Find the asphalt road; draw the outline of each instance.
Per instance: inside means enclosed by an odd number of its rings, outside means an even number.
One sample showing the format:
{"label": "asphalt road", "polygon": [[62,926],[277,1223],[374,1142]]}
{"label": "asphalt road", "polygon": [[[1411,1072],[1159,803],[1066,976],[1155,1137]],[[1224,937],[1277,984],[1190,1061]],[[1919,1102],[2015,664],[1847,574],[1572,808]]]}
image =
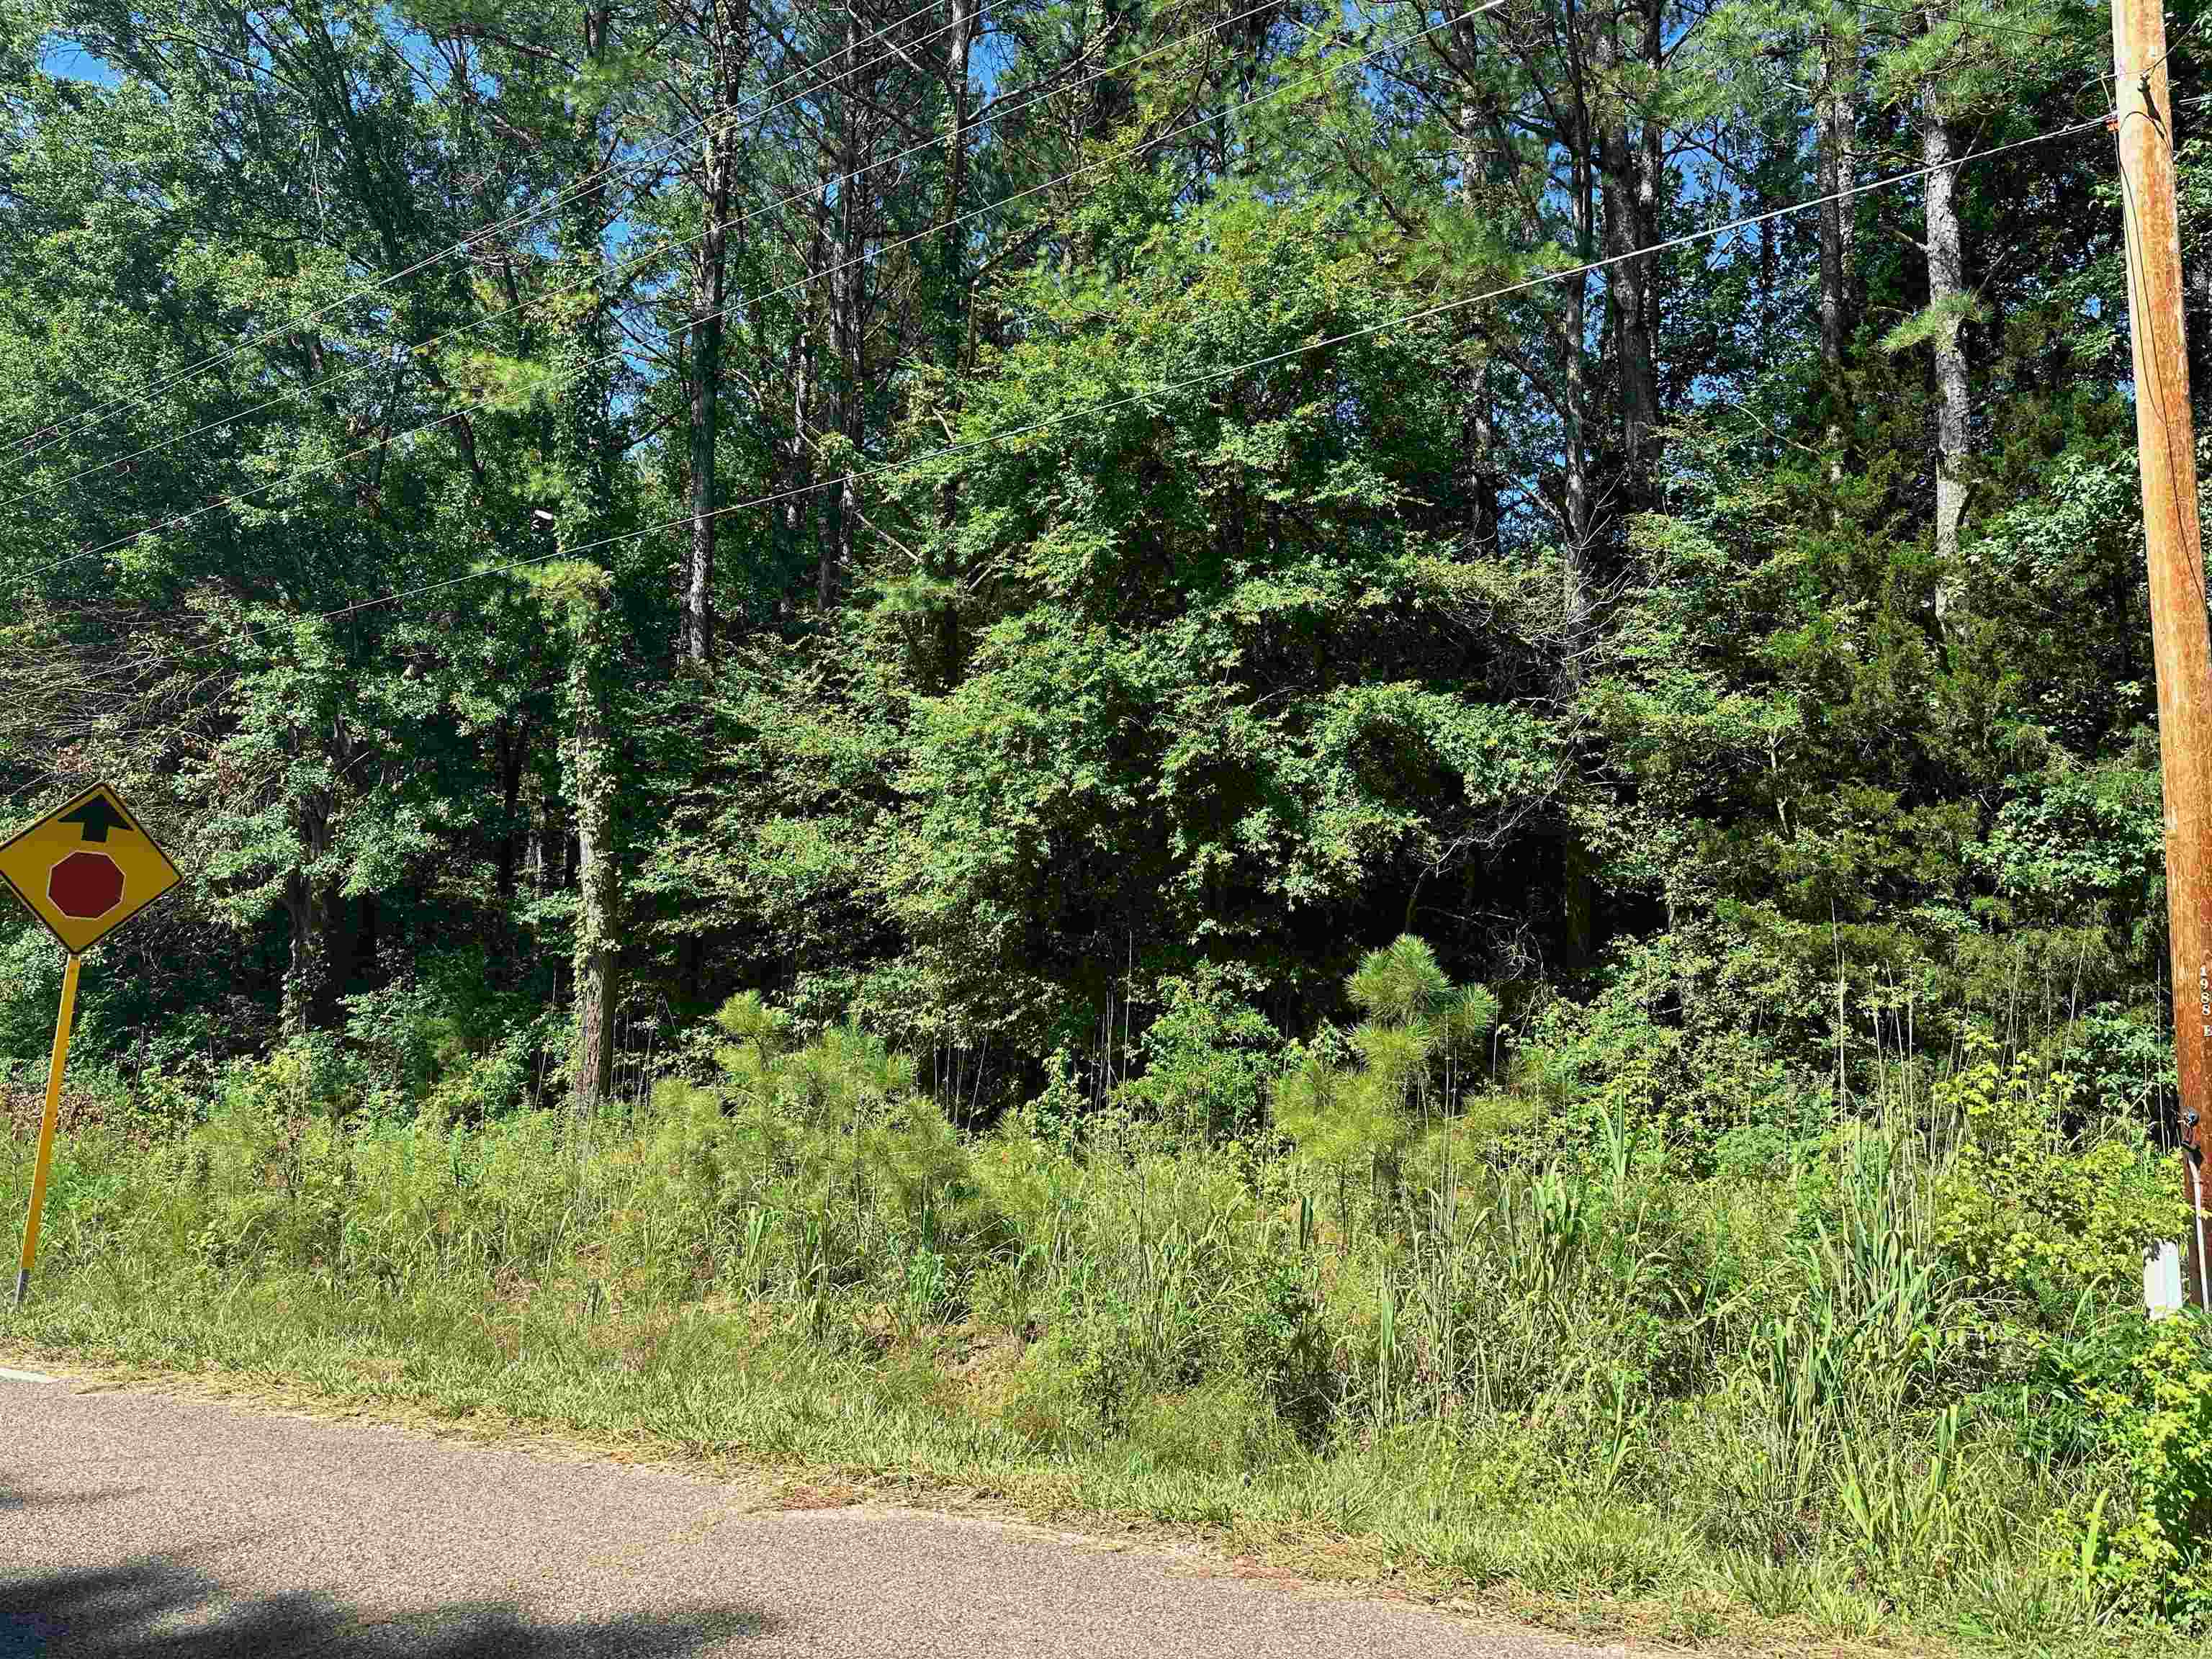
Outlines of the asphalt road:
{"label": "asphalt road", "polygon": [[453,1441],[388,1425],[316,1419],[139,1390],[88,1390],[0,1373],[0,1659],[246,1659],[311,1653],[341,1659],[582,1659],[582,1656],[899,1656],[901,1659],[1025,1659],[1080,1656],[1221,1659],[1577,1659],[1596,1653],[1544,1637],[1474,1626],[1438,1611],[1246,1576],[1184,1552],[1113,1547],[1036,1527],[864,1504],[800,1509],[765,1500],[764,1491],[671,1471]]}

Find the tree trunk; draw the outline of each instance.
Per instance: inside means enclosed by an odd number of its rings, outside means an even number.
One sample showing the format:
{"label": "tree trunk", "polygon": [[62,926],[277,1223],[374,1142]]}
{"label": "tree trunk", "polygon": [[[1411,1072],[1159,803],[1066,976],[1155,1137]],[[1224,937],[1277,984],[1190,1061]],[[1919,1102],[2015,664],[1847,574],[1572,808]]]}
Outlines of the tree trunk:
{"label": "tree trunk", "polygon": [[[718,228],[704,240],[695,282],[695,320],[691,326],[691,383],[690,390],[690,533],[682,614],[682,655],[695,665],[710,665],[714,655],[713,591],[715,547],[718,531],[716,457],[725,271],[721,232]],[[717,222],[723,216],[727,198],[728,158],[717,155],[708,165],[715,181],[710,187],[707,210]]]}
{"label": "tree trunk", "polygon": [[290,951],[283,987],[282,1024],[286,1037],[301,1036],[324,1024],[329,1008],[333,969],[331,948],[331,884],[317,867],[328,852],[332,836],[326,814],[310,806],[301,811],[295,819],[300,860],[285,876],[283,900],[290,927]]}
{"label": "tree trunk", "polygon": [[1468,395],[1469,532],[1474,552],[1492,559],[1499,555],[1501,480],[1496,460],[1495,410],[1490,386],[1491,362],[1486,354],[1474,369]]}
{"label": "tree trunk", "polygon": [[520,798],[531,736],[528,717],[513,720],[502,715],[495,729],[495,748],[501,799],[501,823],[495,851],[497,915],[493,926],[492,962],[494,973],[502,988],[512,988],[516,981],[520,955],[516,927],[515,904],[520,866],[526,856],[526,845],[532,838]]}
{"label": "tree trunk", "polygon": [[[1625,507],[1632,513],[1650,505],[1657,418],[1657,378],[1653,333],[1656,317],[1650,258],[1643,252],[1656,241],[1658,173],[1663,163],[1660,128],[1648,118],[1638,124],[1625,95],[1614,24],[1608,19],[1599,25],[1593,54],[1600,73],[1613,83],[1604,89],[1621,106],[1597,135],[1597,161],[1603,177],[1605,254],[1611,261],[1605,274],[1619,374]],[[1656,5],[1645,9],[1639,53],[1645,65],[1656,68],[1659,50],[1659,20]]]}
{"label": "tree trunk", "polygon": [[353,975],[357,982],[373,982],[376,975],[380,942],[379,934],[380,908],[377,896],[374,892],[364,892],[359,897],[353,951]]}
{"label": "tree trunk", "polygon": [[[1823,77],[1816,107],[1818,155],[1818,193],[1825,198],[1852,189],[1856,183],[1856,139],[1858,72],[1856,40],[1841,39],[1832,28],[1822,33]],[[1856,317],[1852,288],[1856,202],[1825,200],[1820,210],[1820,307],[1823,353],[1832,382],[1839,382]]]}
{"label": "tree trunk", "polygon": [[[575,818],[578,899],[574,949],[574,1028],[572,1108],[580,1117],[594,1113],[611,1085],[612,1050],[609,1027],[616,999],[619,890],[614,846],[615,779],[607,710],[614,658],[611,574],[596,567],[581,574],[572,609],[572,652],[568,682],[569,781]],[[560,343],[562,397],[556,441],[565,501],[559,518],[565,545],[599,540],[612,515],[616,459],[610,371],[605,362],[607,316],[603,189],[578,191],[558,215],[562,258],[579,270],[578,287],[591,298]],[[596,169],[600,135],[597,114],[578,112],[575,135],[578,167]],[[586,12],[586,55],[596,64],[606,58],[611,12]]]}
{"label": "tree trunk", "polygon": [[703,968],[706,953],[704,937],[695,932],[681,935],[678,949],[678,970],[682,995],[688,1005],[696,1008],[701,1004],[703,982]]}
{"label": "tree trunk", "polygon": [[940,333],[939,355],[947,371],[957,370],[963,335],[962,304],[965,289],[963,276],[966,228],[957,222],[965,191],[968,152],[972,119],[969,100],[969,60],[981,19],[976,0],[951,0],[950,33],[945,70],[949,115],[939,223],[936,310]]}
{"label": "tree trunk", "polygon": [[614,775],[605,713],[607,671],[612,653],[610,609],[602,586],[586,600],[571,669],[570,701],[574,736],[572,774],[577,824],[578,899],[573,963],[575,1029],[572,1103],[579,1117],[594,1112],[611,1090],[613,1054],[609,1027],[616,999],[617,871],[614,853]]}
{"label": "tree trunk", "polygon": [[[802,324],[793,346],[792,434],[786,459],[788,474],[782,506],[783,530],[789,556],[797,562],[814,520],[812,493],[808,488],[813,472],[808,440],[812,428],[815,398],[813,331]],[[811,259],[808,269],[817,268]]]}
{"label": "tree trunk", "polygon": [[[1570,625],[1581,619],[1586,610],[1589,562],[1595,544],[1594,520],[1584,419],[1588,405],[1587,343],[1588,277],[1579,275],[1566,279],[1559,327],[1562,366],[1561,432],[1565,538],[1563,602]],[[1571,165],[1570,211],[1578,262],[1590,259],[1595,204],[1590,167],[1586,159],[1577,157]]]}
{"label": "tree trunk", "polygon": [[529,721],[526,717],[513,720],[502,715],[495,731],[495,746],[502,803],[500,835],[495,850],[497,895],[503,926],[513,907],[516,887],[520,836],[524,830],[518,813],[520,787],[529,750]]}
{"label": "tree trunk", "polygon": [[[1125,76],[1103,74],[1091,82],[1089,107],[1083,123],[1084,135],[1094,140],[1106,138],[1119,127],[1129,111],[1129,90]],[[1125,23],[1133,9],[1128,0],[1103,0],[1097,30],[1091,39],[1102,64],[1121,44]]]}
{"label": "tree trunk", "polygon": [[[1588,276],[1568,277],[1560,323],[1564,358],[1560,409],[1565,466],[1566,539],[1563,614],[1565,646],[1558,665],[1559,694],[1571,703],[1582,686],[1585,657],[1580,647],[1583,626],[1590,613],[1592,565],[1597,549],[1596,506],[1592,497],[1587,417],[1589,406],[1587,337]],[[1568,52],[1570,98],[1562,104],[1565,117],[1558,137],[1568,156],[1568,205],[1577,263],[1589,263],[1596,254],[1598,190],[1604,175],[1604,136],[1595,121],[1589,80],[1591,72],[1570,10],[1565,40]],[[1579,839],[1569,826],[1562,896],[1565,939],[1578,967],[1588,960],[1591,933],[1591,879]],[[1612,18],[1598,19],[1601,61],[1618,57]],[[1625,325],[1632,313],[1626,305],[1615,307],[1615,319]]]}
{"label": "tree trunk", "polygon": [[1571,973],[1585,972],[1594,962],[1596,945],[1595,887],[1590,855],[1578,834],[1570,830],[1562,847],[1563,914],[1568,970]]}
{"label": "tree trunk", "polygon": [[[1467,394],[1466,457],[1469,500],[1468,532],[1473,551],[1493,558],[1498,554],[1499,514],[1502,485],[1496,459],[1495,407],[1491,386],[1491,357],[1486,347],[1480,360],[1474,366]],[[1476,184],[1485,171],[1486,159],[1482,146],[1485,127],[1482,112],[1471,99],[1462,98],[1456,137],[1460,169],[1459,187],[1463,204],[1471,217],[1477,212]],[[1456,39],[1470,70],[1481,45],[1471,19],[1462,17],[1455,24]]]}
{"label": "tree trunk", "polygon": [[714,4],[714,38],[708,43],[714,82],[708,104],[709,137],[701,154],[704,232],[697,245],[694,274],[694,318],[690,331],[690,529],[683,603],[682,652],[687,660],[702,666],[711,665],[715,652],[713,588],[719,501],[715,466],[725,307],[728,208],[740,143],[730,118],[737,107],[749,48],[750,5],[741,0],[726,23]]}
{"label": "tree trunk", "polygon": [[[839,112],[838,183],[830,250],[829,298],[830,353],[834,380],[830,387],[833,428],[852,446],[839,465],[840,473],[849,473],[861,434],[861,315],[865,270],[859,261],[866,234],[861,207],[863,195],[851,177],[861,167],[861,107],[857,98],[843,100]],[[856,490],[848,476],[836,488],[817,570],[817,604],[825,616],[834,605],[842,576],[851,568],[856,524]],[[856,14],[848,10],[844,57],[848,66],[856,61],[860,34]]]}
{"label": "tree trunk", "polygon": [[295,871],[286,878],[283,902],[290,927],[290,951],[283,986],[282,1026],[287,1038],[301,1036],[314,1027],[327,979],[325,919],[320,908],[319,886]]}
{"label": "tree trunk", "polygon": [[1937,563],[1936,611],[1939,626],[1944,623],[1957,598],[1959,541],[1966,492],[1964,472],[1967,443],[1968,367],[1962,336],[1962,312],[1966,302],[1961,223],[1956,201],[1955,144],[1951,126],[1940,114],[1931,94],[1923,133],[1923,164],[1931,169],[1925,185],[1925,214],[1930,302],[1936,312],[1935,374],[1937,428],[1936,493],[1936,537]]}
{"label": "tree trunk", "polygon": [[[819,401],[819,320],[823,304],[811,283],[795,306],[795,336],[792,348],[793,377],[792,426],[786,459],[788,473],[783,504],[783,529],[791,567],[798,567],[817,520],[812,445],[817,406]],[[817,159],[817,187],[810,204],[810,234],[805,270],[816,272],[823,269],[829,240],[833,165],[826,145]]]}
{"label": "tree trunk", "polygon": [[533,894],[541,896],[550,890],[549,848],[551,843],[544,824],[550,817],[550,805],[548,801],[540,812],[532,815],[528,824],[522,862],[524,869],[530,872]]}
{"label": "tree trunk", "polygon": [[[1644,260],[1624,258],[1607,269],[1607,283],[1613,332],[1617,344],[1626,507],[1639,511],[1648,500],[1650,457],[1656,421],[1656,368],[1648,327]],[[1613,257],[1632,252],[1638,246],[1633,213],[1609,185],[1607,194],[1607,253]]]}
{"label": "tree trunk", "polygon": [[[1655,422],[1647,441],[1653,452],[1648,458],[1656,467],[1660,398],[1657,374],[1661,272],[1656,259],[1649,252],[1661,241],[1666,128],[1648,107],[1640,123],[1637,162],[1636,235],[1639,252],[1641,329],[1652,368],[1646,397]],[[1645,0],[1642,62],[1654,89],[1648,96],[1656,100],[1658,79],[1665,69],[1662,0]]]}

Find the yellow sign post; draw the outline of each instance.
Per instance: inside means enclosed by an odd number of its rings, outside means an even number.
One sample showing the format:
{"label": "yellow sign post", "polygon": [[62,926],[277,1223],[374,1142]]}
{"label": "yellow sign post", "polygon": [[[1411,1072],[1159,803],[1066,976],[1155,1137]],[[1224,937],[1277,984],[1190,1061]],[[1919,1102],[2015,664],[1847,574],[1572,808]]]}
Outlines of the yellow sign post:
{"label": "yellow sign post", "polygon": [[31,825],[0,848],[0,876],[57,939],[66,952],[66,963],[15,1290],[15,1305],[23,1304],[35,1254],[73,1020],[82,952],[175,886],[181,878],[175,866],[138,823],[112,789],[103,784],[90,789]]}

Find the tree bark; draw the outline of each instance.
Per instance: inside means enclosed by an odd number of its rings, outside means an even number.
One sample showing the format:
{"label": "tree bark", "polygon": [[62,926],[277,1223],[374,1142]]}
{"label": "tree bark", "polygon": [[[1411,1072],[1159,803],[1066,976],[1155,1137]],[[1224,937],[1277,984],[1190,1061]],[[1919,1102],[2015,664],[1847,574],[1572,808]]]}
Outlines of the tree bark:
{"label": "tree bark", "polygon": [[1562,844],[1563,902],[1564,939],[1570,973],[1585,972],[1595,958],[1596,942],[1596,890],[1590,854],[1578,834],[1570,829]]}
{"label": "tree bark", "polygon": [[782,508],[784,536],[791,557],[798,560],[815,518],[811,489],[812,468],[808,441],[812,426],[816,393],[814,332],[802,322],[793,349],[793,377],[792,433],[786,459],[788,474]]}
{"label": "tree bark", "polygon": [[[852,178],[860,165],[862,107],[859,99],[847,97],[839,108],[836,167],[839,173],[830,249],[829,302],[830,356],[835,377],[830,386],[833,427],[852,447],[839,471],[848,475],[862,435],[862,309],[865,270],[859,259],[866,231],[861,210],[863,194]],[[834,604],[842,575],[851,568],[857,521],[856,490],[849,476],[840,480],[832,500],[817,570],[817,608],[826,616]],[[856,62],[860,33],[856,13],[848,10],[844,57],[848,66]]]}
{"label": "tree bark", "polygon": [[[1522,245],[1532,250],[1552,240],[1553,214],[1565,204],[1577,264],[1597,255],[1598,112],[1590,52],[1595,13],[1579,16],[1571,9],[1461,17],[1431,41],[1455,82],[1461,185],[1471,214],[1511,219]],[[1554,512],[1564,557],[1562,605],[1567,617],[1579,620],[1587,611],[1591,562],[1599,538],[1599,504],[1592,477],[1588,275],[1564,279],[1540,343],[1523,341],[1508,324],[1477,320],[1492,358],[1517,367],[1557,418],[1559,474],[1556,489],[1549,475],[1537,501]],[[1470,513],[1478,546],[1493,543],[1498,521],[1492,399],[1478,375],[1474,408],[1469,411],[1468,471],[1475,503]],[[1525,141],[1530,132],[1542,133],[1546,143],[1533,155]],[[1617,41],[1603,49],[1618,59]]]}
{"label": "tree bark", "polygon": [[354,979],[361,982],[373,981],[377,970],[380,944],[379,933],[380,907],[375,892],[364,892],[359,896],[352,956]]}
{"label": "tree bark", "polygon": [[1647,372],[1642,396],[1651,422],[1644,432],[1640,461],[1648,487],[1656,489],[1656,477],[1661,457],[1661,391],[1658,373],[1662,269],[1651,251],[1661,241],[1666,129],[1656,113],[1658,81],[1664,69],[1662,0],[1645,0],[1641,58],[1650,85],[1639,126],[1637,161],[1635,235],[1638,258],[1632,262],[1639,272],[1638,316]]}
{"label": "tree bark", "polygon": [[726,21],[719,0],[708,0],[714,38],[708,44],[714,82],[707,104],[709,137],[701,153],[703,233],[698,243],[694,271],[694,319],[690,331],[690,525],[683,605],[682,647],[684,656],[696,665],[711,665],[715,652],[713,586],[720,505],[715,467],[725,308],[728,209],[739,144],[730,115],[738,106],[750,24],[749,0],[739,0]]}
{"label": "tree bark", "polygon": [[1490,386],[1491,362],[1486,355],[1474,368],[1468,396],[1469,531],[1474,551],[1486,557],[1497,557],[1500,550],[1500,525],[1501,478],[1496,459],[1495,409]]}
{"label": "tree bark", "polygon": [[[703,250],[695,283],[695,319],[691,327],[691,384],[690,389],[690,525],[682,616],[682,654],[696,665],[710,665],[714,656],[714,573],[718,525],[716,458],[725,270],[720,229],[708,233],[714,247]],[[718,155],[709,165],[714,179],[709,189],[708,211],[719,224],[726,202],[727,159]]]}
{"label": "tree bark", "polygon": [[[1856,183],[1858,64],[1856,40],[1842,38],[1832,28],[1822,31],[1822,88],[1816,103],[1819,194],[1825,198],[1852,189]],[[1849,339],[1856,322],[1853,284],[1856,214],[1854,201],[1825,200],[1820,210],[1820,305],[1823,356],[1832,380],[1838,380],[1844,367]]]}
{"label": "tree bark", "polygon": [[[614,655],[611,574],[595,564],[580,575],[572,612],[572,652],[568,680],[569,783],[576,823],[577,910],[574,945],[574,1028],[571,1108],[580,1117],[594,1114],[611,1087],[612,1059],[610,1024],[616,997],[619,890],[614,846],[615,779],[607,711]],[[558,214],[562,255],[580,271],[579,288],[592,297],[560,346],[562,390],[556,440],[566,498],[560,518],[566,545],[598,541],[612,515],[615,455],[610,370],[605,362],[607,314],[603,189],[580,191]],[[599,113],[594,109],[577,112],[574,138],[578,168],[596,170],[600,136]],[[608,52],[611,9],[586,11],[584,50],[592,62],[603,62]]]}
{"label": "tree bark", "polygon": [[290,927],[290,950],[283,988],[282,1024],[286,1037],[301,1036],[319,1024],[319,1011],[324,1001],[328,979],[326,915],[322,906],[319,885],[295,871],[286,878],[283,902]]}
{"label": "tree bark", "polygon": [[502,715],[495,726],[494,738],[501,799],[501,829],[495,851],[498,902],[503,919],[511,910],[516,890],[520,836],[524,829],[518,814],[520,784],[529,750],[530,721],[527,716],[516,718]]}
{"label": "tree bark", "polygon": [[1931,169],[1925,185],[1925,216],[1930,302],[1936,312],[1935,376],[1936,416],[1936,543],[1938,568],[1935,604],[1937,623],[1943,625],[1958,597],[1960,532],[1966,495],[1965,469],[1968,425],[1968,365],[1963,338],[1961,313],[1966,302],[1962,228],[1956,200],[1955,142],[1952,128],[1942,114],[1931,90],[1923,131],[1923,163]]}
{"label": "tree bark", "polygon": [[[817,526],[812,441],[820,391],[820,314],[824,307],[810,284],[796,308],[791,360],[793,364],[792,425],[785,459],[788,473],[782,507],[786,548],[794,568],[800,562],[808,538]],[[830,241],[833,162],[829,147],[823,146],[817,160],[817,186],[811,203],[811,228],[805,269],[815,272],[823,270]]]}
{"label": "tree bark", "polygon": [[[1658,396],[1651,260],[1644,252],[1656,241],[1658,173],[1663,164],[1661,129],[1648,115],[1639,122],[1620,73],[1622,60],[1613,18],[1600,18],[1592,52],[1611,111],[1596,136],[1596,161],[1603,179],[1605,276],[1618,370],[1625,507],[1633,513],[1649,505],[1655,461]],[[1656,71],[1661,50],[1657,5],[1649,3],[1638,13],[1642,24],[1638,47],[1639,63]]]}
{"label": "tree bark", "polygon": [[575,1039],[571,1103],[579,1117],[592,1114],[611,1091],[613,1058],[610,1027],[617,991],[616,919],[619,900],[614,842],[614,777],[606,717],[606,672],[612,653],[610,611],[602,586],[585,599],[571,670],[570,703],[574,737],[572,777],[577,824],[578,896],[574,955]]}
{"label": "tree bark", "polygon": [[521,799],[522,783],[530,749],[531,725],[529,716],[501,716],[495,730],[495,744],[502,811],[496,845],[496,915],[490,951],[493,972],[501,986],[511,989],[516,980],[520,956],[514,912],[519,878],[532,837]]}
{"label": "tree bark", "polygon": [[[1491,385],[1491,358],[1486,348],[1471,373],[1467,395],[1466,459],[1469,502],[1468,531],[1473,551],[1493,558],[1499,551],[1501,482],[1496,459],[1495,406]],[[1486,161],[1481,144],[1486,129],[1483,112],[1472,98],[1462,97],[1455,139],[1458,151],[1462,204],[1471,218],[1479,211],[1476,183],[1486,173]],[[1464,73],[1473,69],[1482,44],[1471,19],[1462,17],[1455,23],[1455,40],[1463,56]]]}
{"label": "tree bark", "polygon": [[957,370],[962,344],[965,228],[958,222],[966,185],[968,149],[972,123],[969,86],[970,54],[981,22],[976,0],[951,0],[951,20],[945,70],[948,102],[948,125],[938,225],[936,310],[940,333],[939,356],[948,372]]}
{"label": "tree bark", "polygon": [[[1561,433],[1565,538],[1563,603],[1571,626],[1586,612],[1589,561],[1595,546],[1594,516],[1584,419],[1588,406],[1587,343],[1588,276],[1568,277],[1559,313],[1559,344],[1562,357]],[[1577,155],[1571,162],[1570,214],[1579,262],[1590,259],[1595,204],[1590,165],[1586,155]]]}
{"label": "tree bark", "polygon": [[312,804],[297,811],[295,821],[300,860],[284,877],[283,899],[290,930],[290,951],[283,987],[282,1024],[286,1037],[301,1036],[324,1024],[329,1009],[332,975],[331,883],[317,867],[330,850],[331,830],[327,814]]}

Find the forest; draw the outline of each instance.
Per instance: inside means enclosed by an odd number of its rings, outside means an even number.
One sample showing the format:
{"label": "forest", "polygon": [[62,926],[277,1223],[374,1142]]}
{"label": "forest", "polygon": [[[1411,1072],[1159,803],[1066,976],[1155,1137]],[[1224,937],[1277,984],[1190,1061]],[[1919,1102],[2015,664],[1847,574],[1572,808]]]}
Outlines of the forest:
{"label": "forest", "polygon": [[[1571,1582],[1686,1642],[1744,1617],[2007,1645],[2192,1628],[2212,1610],[2212,1339],[2142,1320],[2138,1258],[2179,1220],[2160,775],[2107,10],[2077,0],[1472,0],[1463,8],[1296,0],[7,0],[0,8],[0,793],[13,826],[105,780],[170,853],[184,884],[87,959],[43,1293],[21,1340],[428,1398],[1020,1491],[1048,1509],[1140,1512],[1265,1540],[1329,1523],[1370,1561],[1530,1607]],[[0,928],[0,1063],[17,1130],[1,1199],[20,1203],[64,957],[20,909]],[[2192,386],[2212,394],[2212,153],[2197,137],[2208,10],[2167,16]],[[620,1379],[593,1393],[540,1352],[536,1322]],[[204,1324],[144,1285],[230,1285]],[[751,1382],[709,1411],[678,1383],[714,1368]],[[878,1402],[873,1430],[823,1412],[824,1393]]]}

